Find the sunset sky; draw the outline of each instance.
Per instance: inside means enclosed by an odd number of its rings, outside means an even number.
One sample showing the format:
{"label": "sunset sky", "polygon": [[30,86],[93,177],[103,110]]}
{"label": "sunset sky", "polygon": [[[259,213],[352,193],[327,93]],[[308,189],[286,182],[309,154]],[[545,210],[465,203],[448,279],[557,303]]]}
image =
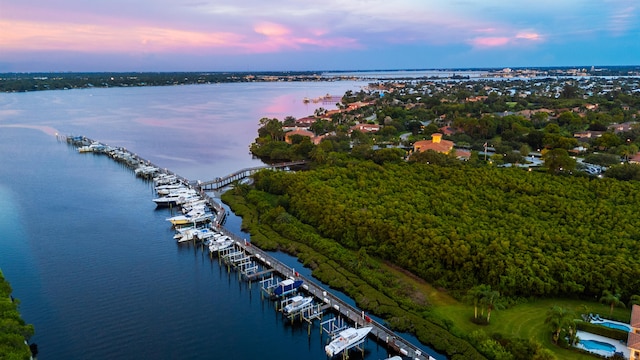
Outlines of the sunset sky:
{"label": "sunset sky", "polygon": [[640,64],[640,2],[636,0],[368,0],[117,0],[0,0],[0,72],[51,71],[235,71],[416,69],[491,67],[635,65]]}

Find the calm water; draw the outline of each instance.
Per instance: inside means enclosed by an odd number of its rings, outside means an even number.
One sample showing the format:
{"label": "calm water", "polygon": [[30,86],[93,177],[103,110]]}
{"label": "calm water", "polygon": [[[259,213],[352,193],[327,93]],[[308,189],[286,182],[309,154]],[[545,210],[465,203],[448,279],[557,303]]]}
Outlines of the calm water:
{"label": "calm water", "polygon": [[[104,156],[78,153],[66,144],[57,142],[54,134],[81,134],[113,145],[124,146],[161,166],[169,168],[190,179],[209,179],[260,163],[249,156],[247,147],[255,137],[260,117],[306,116],[323,104],[303,104],[301,98],[343,93],[347,89],[359,90],[360,83],[295,83],[291,84],[226,84],[222,85],[68,91],[0,95],[0,246],[0,267],[14,288],[14,296],[21,299],[21,311],[26,321],[35,325],[40,359],[259,359],[325,359],[323,347],[328,339],[321,337],[315,325],[309,338],[306,325],[291,325],[275,312],[271,302],[262,300],[257,286],[238,281],[235,273],[229,274],[198,248],[176,245],[167,221],[169,210],[155,210],[151,184],[135,178],[134,173]],[[366,359],[383,359],[389,354],[370,339],[367,344]],[[226,226],[239,229],[239,220],[232,216]]]}

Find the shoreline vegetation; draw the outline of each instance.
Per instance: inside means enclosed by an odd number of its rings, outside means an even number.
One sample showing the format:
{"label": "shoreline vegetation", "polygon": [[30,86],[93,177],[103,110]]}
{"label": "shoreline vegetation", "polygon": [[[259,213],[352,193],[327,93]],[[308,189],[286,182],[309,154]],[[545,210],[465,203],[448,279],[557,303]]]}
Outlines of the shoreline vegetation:
{"label": "shoreline vegetation", "polygon": [[33,325],[25,323],[18,312],[19,300],[11,296],[12,290],[8,281],[4,278],[4,274],[0,270],[0,358],[10,360],[26,360],[31,359],[34,343],[31,347],[26,343],[34,335],[34,329]]}
{"label": "shoreline vegetation", "polygon": [[[266,161],[307,160],[307,171],[290,172],[261,171],[253,175],[251,184],[237,184],[221,197],[242,220],[242,229],[250,233],[252,242],[264,249],[284,251],[297,257],[320,280],[352,297],[360,308],[384,319],[393,330],[413,333],[419,340],[452,359],[590,359],[598,356],[575,348],[577,329],[600,333],[618,341],[626,334],[590,324],[585,320],[590,313],[628,323],[631,304],[639,302],[640,276],[640,233],[635,223],[640,191],[640,165],[634,163],[640,142],[638,77],[627,79],[556,79],[533,81],[474,80],[457,82],[397,81],[371,85],[368,92],[347,92],[335,111],[320,110],[303,123],[294,118],[262,119],[251,152]],[[433,135],[431,143],[441,143],[442,132],[448,143],[464,147],[419,151],[412,145]],[[532,167],[519,167],[536,157],[543,161]],[[458,149],[467,150],[468,156],[459,156]]]}

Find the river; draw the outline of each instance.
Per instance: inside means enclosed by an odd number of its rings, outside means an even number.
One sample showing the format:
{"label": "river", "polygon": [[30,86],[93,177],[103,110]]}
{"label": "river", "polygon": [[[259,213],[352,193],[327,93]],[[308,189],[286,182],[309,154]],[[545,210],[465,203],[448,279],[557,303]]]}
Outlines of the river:
{"label": "river", "polygon": [[[323,349],[326,339],[315,325],[309,337],[306,325],[290,324],[274,311],[273,303],[262,300],[256,283],[251,288],[198,248],[176,245],[168,222],[169,210],[155,210],[152,185],[135,177],[132,171],[101,155],[81,154],[57,139],[55,135],[83,135],[114,146],[122,146],[189,179],[204,181],[262,163],[249,155],[248,147],[255,137],[260,117],[307,116],[319,106],[333,108],[332,104],[303,104],[302,99],[359,90],[365,83],[353,82],[303,83],[241,83],[208,85],[51,91],[0,95],[0,199],[0,267],[14,290],[13,295],[21,300],[20,310],[26,322],[34,324],[37,333],[32,340],[39,345],[39,359],[240,359],[326,359]],[[389,354],[371,339],[366,344],[365,359],[385,359]],[[226,225],[239,231],[239,220],[233,216]]]}

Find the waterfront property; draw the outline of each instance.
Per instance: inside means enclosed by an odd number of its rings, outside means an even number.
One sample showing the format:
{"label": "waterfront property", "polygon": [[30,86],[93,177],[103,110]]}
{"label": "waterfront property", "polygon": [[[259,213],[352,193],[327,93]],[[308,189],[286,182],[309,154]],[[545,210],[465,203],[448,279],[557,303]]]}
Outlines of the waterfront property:
{"label": "waterfront property", "polygon": [[591,321],[592,324],[603,326],[623,331],[627,332],[631,332],[631,328],[629,324],[626,324],[621,322],[610,320],[602,320],[598,321]]}
{"label": "waterfront property", "polygon": [[631,319],[630,323],[631,329],[628,336],[627,345],[629,352],[629,360],[640,360],[640,305],[634,304],[632,308]]}
{"label": "waterfront property", "polygon": [[617,353],[621,353],[625,358],[629,359],[629,351],[624,344],[618,341],[602,336],[578,330],[577,335],[580,340],[577,347],[598,355],[606,357],[610,357]]}

